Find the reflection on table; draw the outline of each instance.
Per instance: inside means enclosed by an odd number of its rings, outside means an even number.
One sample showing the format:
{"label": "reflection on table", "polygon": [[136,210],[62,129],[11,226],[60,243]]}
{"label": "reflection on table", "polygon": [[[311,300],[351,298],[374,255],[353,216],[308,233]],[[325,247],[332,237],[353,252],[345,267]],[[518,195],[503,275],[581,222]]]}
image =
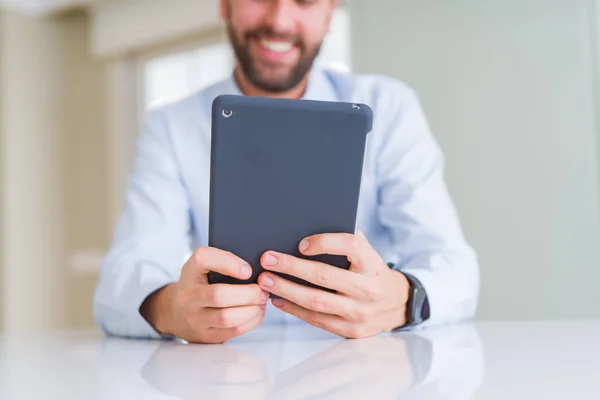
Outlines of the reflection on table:
{"label": "reflection on table", "polygon": [[[175,342],[156,343],[151,353],[145,343],[136,348],[128,341],[108,339],[104,342],[101,354],[102,371],[112,371],[101,382],[104,398],[124,398],[131,389],[131,381],[123,377],[139,375],[145,384],[144,393],[162,394],[181,399],[207,398],[212,399],[333,399],[364,398],[383,399],[402,398],[469,398],[482,381],[483,359],[482,348],[475,326],[464,325],[415,333],[395,333],[359,340],[344,340],[306,325],[281,327],[262,327],[257,331],[223,345],[188,345]],[[140,363],[142,351],[149,353],[144,364]]]}

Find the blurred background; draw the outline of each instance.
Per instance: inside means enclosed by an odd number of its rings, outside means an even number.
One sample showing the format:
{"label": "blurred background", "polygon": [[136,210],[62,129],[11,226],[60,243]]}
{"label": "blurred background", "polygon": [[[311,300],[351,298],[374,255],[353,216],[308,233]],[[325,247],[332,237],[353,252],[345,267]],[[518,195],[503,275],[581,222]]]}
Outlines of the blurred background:
{"label": "blurred background", "polygon": [[[346,0],[339,10],[318,62],[327,67],[361,73],[382,73],[399,78],[418,90],[434,133],[447,156],[447,179],[467,236],[481,257],[482,289],[478,319],[599,319],[600,311],[600,0]],[[47,329],[94,327],[91,303],[101,258],[108,248],[115,219],[121,210],[136,137],[146,111],[182,97],[230,74],[234,60],[218,17],[218,0],[0,0],[0,330],[15,333]]]}

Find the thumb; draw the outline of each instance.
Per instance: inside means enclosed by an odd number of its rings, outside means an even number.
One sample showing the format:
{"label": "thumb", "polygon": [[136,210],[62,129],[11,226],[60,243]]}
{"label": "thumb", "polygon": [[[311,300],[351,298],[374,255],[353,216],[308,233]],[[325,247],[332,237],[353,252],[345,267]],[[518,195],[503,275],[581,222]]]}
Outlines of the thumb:
{"label": "thumb", "polygon": [[252,275],[252,269],[247,262],[230,252],[211,247],[201,247],[196,250],[185,264],[182,270],[182,279],[194,281],[201,283],[208,283],[207,274],[210,272],[215,272],[241,280],[248,280]]}

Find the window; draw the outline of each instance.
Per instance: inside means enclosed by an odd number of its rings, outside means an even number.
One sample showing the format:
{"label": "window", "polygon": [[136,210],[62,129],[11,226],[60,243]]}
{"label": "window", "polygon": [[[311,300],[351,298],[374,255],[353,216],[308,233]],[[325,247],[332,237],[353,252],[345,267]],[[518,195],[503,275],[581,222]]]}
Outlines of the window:
{"label": "window", "polygon": [[190,95],[196,91],[213,83],[226,78],[230,75],[234,65],[234,57],[228,43],[219,43],[200,47],[190,51],[177,53],[153,59],[147,62],[144,68],[144,92],[145,96],[144,103],[146,110],[159,107]]}
{"label": "window", "polygon": [[339,8],[334,15],[332,20],[330,32],[326,37],[323,44],[320,55],[316,61],[317,64],[329,69],[337,70],[347,72],[351,71],[351,37],[350,16],[348,11],[343,8]]}

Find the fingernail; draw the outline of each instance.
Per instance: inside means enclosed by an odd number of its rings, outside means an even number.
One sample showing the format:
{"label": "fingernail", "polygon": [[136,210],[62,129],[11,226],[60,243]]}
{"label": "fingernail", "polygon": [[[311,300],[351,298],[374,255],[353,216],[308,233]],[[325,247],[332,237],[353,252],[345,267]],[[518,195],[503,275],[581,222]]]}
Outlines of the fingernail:
{"label": "fingernail", "polygon": [[261,297],[262,301],[266,302],[269,298],[269,294],[270,293],[262,291]]}
{"label": "fingernail", "polygon": [[268,276],[264,278],[262,282],[263,282],[263,286],[270,287],[272,287],[274,284],[274,280],[270,277]]}
{"label": "fingernail", "polygon": [[248,277],[249,277],[252,275],[252,271],[251,267],[247,265],[243,265],[241,268],[241,272],[243,276]]}
{"label": "fingernail", "polygon": [[264,304],[260,305],[261,309],[265,310],[267,306],[267,304]]}
{"label": "fingernail", "polygon": [[309,241],[306,239],[304,239],[300,242],[299,247],[300,251],[302,252],[306,251],[309,247]]}
{"label": "fingernail", "polygon": [[273,299],[272,302],[273,305],[277,307],[281,307],[283,304],[283,300],[279,299]]}
{"label": "fingernail", "polygon": [[264,261],[263,261],[265,266],[273,266],[277,265],[278,260],[277,259],[275,256],[270,253],[269,253],[264,257]]}

